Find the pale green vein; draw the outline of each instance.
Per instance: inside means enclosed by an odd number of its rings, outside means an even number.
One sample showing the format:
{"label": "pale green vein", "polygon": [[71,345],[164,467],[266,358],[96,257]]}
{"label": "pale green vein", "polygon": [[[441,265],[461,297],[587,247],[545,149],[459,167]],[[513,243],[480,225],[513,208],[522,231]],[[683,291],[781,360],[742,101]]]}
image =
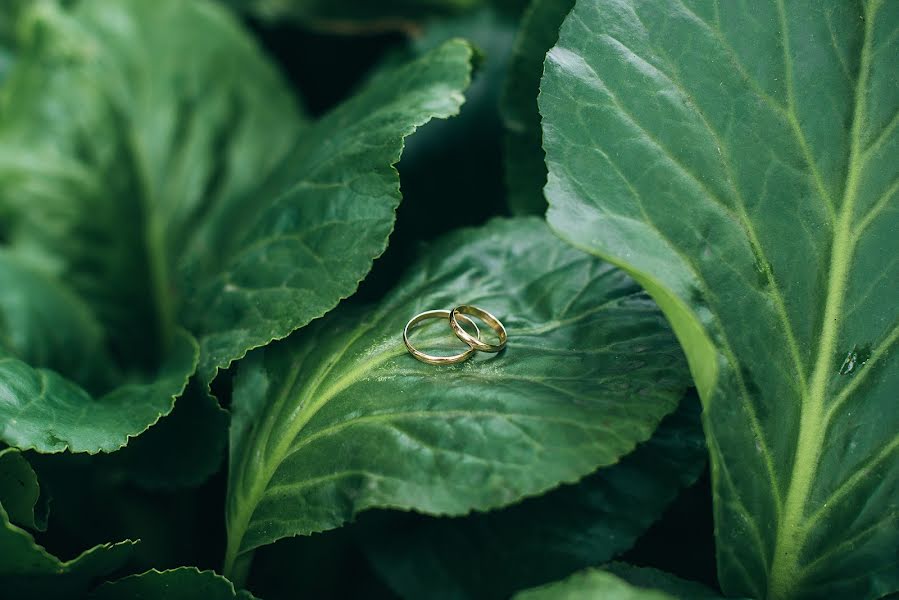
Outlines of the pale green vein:
{"label": "pale green vein", "polygon": [[861,371],[855,374],[851,382],[843,388],[839,395],[835,398],[824,417],[824,422],[825,428],[829,427],[836,413],[861,384],[865,381],[879,361],[886,356],[887,351],[899,340],[899,324],[892,329],[892,330],[875,349],[864,366]]}
{"label": "pale green vein", "polygon": [[[782,494],[775,470],[771,451],[766,437],[763,432],[741,370],[737,367],[738,363],[727,333],[721,323],[720,316],[714,312],[721,340],[721,350],[732,367],[740,391],[741,401],[748,415],[755,439],[761,448],[762,455],[778,515],[782,499]],[[633,196],[644,220],[666,244],[672,253],[679,257],[684,263],[689,266],[698,285],[709,300],[715,297],[712,290],[691,258],[680,251],[658,227],[645,209],[643,196],[619,167],[603,149],[597,146],[597,150],[605,157],[607,162],[621,179]],[[623,268],[628,267],[612,257],[603,257]],[[592,249],[581,247],[586,252],[592,252]]]}
{"label": "pale green vein", "polygon": [[884,518],[875,522],[869,526],[849,537],[844,539],[838,544],[818,556],[811,562],[805,565],[802,570],[803,579],[824,566],[828,566],[829,561],[835,556],[842,554],[845,550],[855,548],[857,543],[872,534],[883,529],[885,525],[889,525],[892,521],[899,521],[899,512],[894,511]]}
{"label": "pale green vein", "polygon": [[747,212],[745,200],[736,182],[736,178],[733,171],[729,148],[703,112],[697,99],[690,93],[680,80],[678,72],[673,62],[665,54],[666,66],[670,71],[670,75],[662,72],[622,44],[634,57],[653,69],[661,77],[669,81],[674,89],[686,98],[706,130],[713,140],[721,156],[721,162],[724,169],[726,179],[734,196],[738,219],[749,240],[751,246],[760,259],[762,269],[766,278],[770,283],[770,294],[774,302],[776,313],[785,336],[792,360],[794,373],[800,383],[798,388],[803,394],[807,384],[804,366],[792,322],[788,317],[785,300],[779,284],[775,277],[763,246],[760,241],[754,225]]}
{"label": "pale green vein", "polygon": [[832,11],[827,11],[825,14],[825,20],[827,24],[828,31],[830,38],[830,42],[841,68],[843,74],[847,81],[852,82],[851,72],[848,64],[846,58],[840,50],[837,40],[836,32],[834,31],[832,19]]}
{"label": "pale green vein", "polygon": [[737,512],[744,523],[748,524],[752,541],[758,549],[762,564],[768,564],[769,559],[765,542],[762,535],[757,521],[749,511],[739,493],[738,487],[736,485],[729,470],[723,462],[718,465],[721,473],[723,475],[722,480],[733,492],[732,497],[737,501],[729,503],[732,511]]}
{"label": "pale green vein", "polygon": [[604,302],[589,309],[570,318],[550,321],[541,326],[528,329],[517,329],[513,331],[517,335],[539,335],[552,332],[566,326],[571,325],[596,314],[618,306],[628,298],[617,297]]}
{"label": "pale green vein", "polygon": [[507,420],[521,419],[560,424],[579,429],[595,430],[617,435],[613,431],[599,423],[591,423],[541,415],[532,415],[516,413],[499,413],[494,411],[474,410],[450,410],[439,409],[431,411],[404,411],[360,416],[349,420],[331,424],[303,438],[290,449],[285,455],[282,462],[299,452],[319,439],[329,437],[343,430],[359,425],[397,421],[411,419],[431,420],[436,418],[447,419],[469,418]]}
{"label": "pale green vein", "polygon": [[[323,390],[316,401],[310,401],[313,395],[346,351],[366,332],[376,325],[376,321],[372,321],[367,327],[360,327],[347,343],[341,352],[335,354],[319,368],[317,373],[303,395],[303,401],[299,402],[297,411],[289,417],[287,431],[261,465],[247,495],[235,514],[229,534],[229,540],[225,563],[225,571],[229,572],[233,569],[238,556],[243,553],[239,549],[251,517],[259,500],[263,497],[266,488],[287,452],[301,430],[328,401],[366,373],[392,358],[402,355],[405,351],[405,347],[400,347],[392,353],[386,353],[369,358],[335,379],[332,385]],[[273,408],[272,412],[281,413],[280,401]],[[247,510],[244,506],[252,508]]]}
{"label": "pale green vein", "polygon": [[827,502],[820,507],[817,511],[807,518],[803,526],[803,531],[807,534],[831,511],[862,483],[872,478],[872,471],[882,464],[899,449],[899,434],[893,438],[892,442],[888,444],[878,453],[867,461],[856,468],[852,476],[845,481],[833,492],[829,496]]}
{"label": "pale green vein", "polygon": [[881,213],[889,207],[893,206],[891,202],[893,198],[899,191],[899,178],[897,178],[883,194],[878,199],[869,210],[858,224],[853,232],[853,237],[860,238],[862,234]]}
{"label": "pale green vein", "polygon": [[878,135],[863,152],[863,160],[867,161],[870,157],[870,155],[878,151],[888,138],[889,139],[899,123],[899,109],[894,114],[889,123],[882,129]]}
{"label": "pale green vein", "polygon": [[[866,95],[870,71],[872,28],[880,2],[874,2],[866,20],[860,72],[855,91],[848,173],[839,217],[836,221],[821,334],[807,401],[801,405],[799,430],[783,515],[778,525],[773,564],[769,579],[768,596],[773,599],[787,598],[793,595],[800,582],[795,576],[806,537],[803,533],[803,522],[825,438],[824,431],[825,402],[835,355],[854,245],[851,233],[851,225],[860,183],[861,134],[866,120]],[[778,0],[783,39],[789,38],[782,1]]]}
{"label": "pale green vein", "polygon": [[685,13],[691,16],[693,20],[702,26],[710,33],[726,52],[730,59],[730,63],[740,76],[741,80],[747,84],[761,101],[781,117],[787,119],[787,109],[761,87],[750,74],[742,63],[733,47],[729,44],[721,31],[710,25],[684,4],[683,0],[676,0]]}
{"label": "pale green vein", "polygon": [[732,547],[726,547],[719,550],[723,554],[731,555],[731,564],[738,572],[745,583],[746,583],[753,593],[753,597],[762,598],[763,594],[756,579],[751,576],[746,567],[739,558]]}
{"label": "pale green vein", "polygon": [[817,190],[827,209],[832,223],[836,221],[837,216],[835,203],[824,182],[813,155],[809,144],[806,138],[797,114],[795,87],[786,12],[783,0],[777,0],[777,8],[780,21],[787,96],[787,107],[786,116],[795,136],[808,166]]}

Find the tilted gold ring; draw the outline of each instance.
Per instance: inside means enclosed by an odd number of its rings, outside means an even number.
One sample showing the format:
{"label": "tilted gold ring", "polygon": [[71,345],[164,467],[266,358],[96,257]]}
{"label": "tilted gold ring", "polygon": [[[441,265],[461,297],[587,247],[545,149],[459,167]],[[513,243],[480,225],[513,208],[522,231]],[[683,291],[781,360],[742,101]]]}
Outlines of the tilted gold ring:
{"label": "tilted gold ring", "polygon": [[[457,337],[474,349],[485,352],[499,352],[505,347],[507,340],[507,333],[504,326],[495,316],[484,310],[471,305],[460,305],[452,310],[449,317],[450,325]],[[498,336],[498,344],[488,344],[480,340],[480,335],[476,338],[472,336],[462,328],[457,319],[461,318],[470,322],[472,321],[463,315],[465,314],[476,316],[491,327]]]}
{"label": "tilted gold ring", "polygon": [[[446,310],[430,310],[421,313],[412,318],[406,325],[403,332],[403,340],[406,347],[411,354],[418,360],[425,363],[435,365],[443,365],[460,363],[469,359],[477,350],[469,344],[469,348],[460,354],[448,356],[435,356],[424,353],[413,347],[408,337],[409,329],[422,321],[437,318],[448,319],[450,316],[450,311]],[[477,342],[480,338],[480,331],[476,324],[462,314],[461,318],[468,323],[472,325],[479,335],[476,339],[465,332],[465,333]],[[460,324],[458,328],[464,332],[464,328],[463,330]]]}

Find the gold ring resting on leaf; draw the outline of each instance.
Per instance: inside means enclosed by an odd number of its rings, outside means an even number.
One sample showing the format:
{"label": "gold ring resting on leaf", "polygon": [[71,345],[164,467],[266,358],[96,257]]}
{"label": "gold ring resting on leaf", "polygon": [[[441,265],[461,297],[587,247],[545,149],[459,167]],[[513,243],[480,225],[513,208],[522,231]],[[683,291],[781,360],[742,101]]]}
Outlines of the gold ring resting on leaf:
{"label": "gold ring resting on leaf", "polygon": [[[461,305],[451,310],[449,319],[451,327],[458,338],[466,343],[472,348],[480,351],[493,353],[501,351],[506,345],[507,339],[507,333],[503,324],[492,314],[480,308],[470,305]],[[480,340],[480,331],[477,338],[465,331],[459,323],[457,319],[463,319],[468,322],[473,322],[465,316],[466,314],[474,316],[480,319],[490,327],[498,335],[498,344],[489,344]]]}
{"label": "gold ring resting on leaf", "polygon": [[[425,363],[435,365],[443,365],[460,363],[469,359],[477,350],[469,344],[469,348],[460,354],[448,356],[436,356],[425,353],[415,348],[411,343],[408,336],[410,329],[420,322],[430,319],[440,318],[445,319],[450,319],[450,311],[446,310],[430,310],[421,313],[413,317],[406,325],[403,331],[403,341],[410,354],[418,360]],[[480,338],[480,331],[476,324],[470,319],[461,314],[461,319],[473,326],[478,335],[478,339],[464,332],[477,342]]]}

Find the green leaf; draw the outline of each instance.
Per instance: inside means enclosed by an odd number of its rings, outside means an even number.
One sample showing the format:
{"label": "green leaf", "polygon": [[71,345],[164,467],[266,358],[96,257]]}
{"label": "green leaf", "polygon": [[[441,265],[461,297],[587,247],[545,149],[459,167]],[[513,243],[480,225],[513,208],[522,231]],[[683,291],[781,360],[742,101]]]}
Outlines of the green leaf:
{"label": "green leaf", "polygon": [[11,448],[0,450],[0,503],[6,511],[9,521],[13,524],[34,529],[41,529],[47,524],[34,512],[40,496],[40,487],[35,473],[19,450]]}
{"label": "green leaf", "polygon": [[180,396],[197,365],[198,349],[196,341],[186,332],[178,330],[171,352],[150,380],[125,383],[96,399],[78,385],[50,370],[32,367],[10,355],[0,354],[0,440],[21,449],[32,449],[42,452],[112,452],[124,446],[129,438],[140,434],[173,408],[175,398]]}
{"label": "green leaf", "polygon": [[[180,395],[197,364],[198,352],[196,341],[186,332],[178,332],[172,352],[158,369],[148,377],[138,376],[123,378],[106,353],[103,328],[87,305],[60,281],[49,276],[8,252],[0,250],[0,408],[0,440],[20,448],[49,452],[71,451],[84,452],[113,451],[125,445],[128,438],[139,434],[172,410],[174,399]],[[110,390],[93,396],[86,390]]]}
{"label": "green leaf", "polygon": [[206,391],[206,387],[193,379],[182,396],[178,398],[173,411],[146,432],[130,442],[120,451],[94,459],[95,466],[109,475],[151,489],[168,489],[199,485],[219,470],[222,465],[227,444],[229,417],[228,412],[220,407],[218,401]]}
{"label": "green leaf", "polygon": [[51,31],[39,36],[9,85],[7,115],[0,130],[0,181],[8,184],[0,200],[14,216],[9,236],[14,248],[58,273],[89,301],[111,333],[118,352],[151,362],[169,345],[178,319],[198,336],[203,350],[200,371],[206,381],[246,351],[286,335],[333,308],[341,298],[350,295],[384,249],[400,197],[396,169],[405,137],[433,117],[448,117],[459,111],[470,76],[471,49],[459,40],[444,45],[412,63],[382,75],[347,103],[314,125],[304,126],[282,81],[245,34],[221,9],[203,1],[193,3],[83,0],[71,14],[50,10],[38,23]]}
{"label": "green leaf", "polygon": [[[3,438],[25,449],[91,451],[115,449],[172,409],[174,365],[184,366],[189,343],[178,327],[185,324],[201,341],[200,372],[205,384],[233,360],[318,318],[354,291],[386,244],[400,196],[396,170],[405,137],[430,119],[457,113],[469,80],[471,49],[462,41],[449,42],[414,62],[376,78],[361,94],[316,124],[306,126],[281,78],[227,11],[209,2],[81,0],[68,10],[54,3],[33,3],[23,20],[23,55],[3,92],[3,111],[0,115],[0,207],[11,256],[81,298],[97,318],[120,367],[130,375],[99,402],[90,401],[85,391],[52,373],[31,369],[22,357],[2,363],[0,389],[13,396],[3,409],[15,420],[2,429]],[[164,380],[143,389],[130,384],[158,371]],[[23,423],[25,409],[44,418]],[[84,427],[86,414],[92,417],[91,431],[69,431]],[[121,427],[106,431],[112,417]],[[107,390],[84,386],[96,396]]]}
{"label": "green leaf", "polygon": [[89,596],[90,600],[192,600],[200,598],[207,600],[252,600],[253,596],[247,591],[236,591],[231,582],[212,571],[201,571],[193,567],[182,567],[164,571],[153,570],[111,582],[104,583]]}
{"label": "green leaf", "polygon": [[[250,349],[283,337],[332,309],[340,300],[352,294],[371,267],[373,259],[385,250],[401,197],[395,164],[399,161],[406,137],[433,118],[445,118],[457,114],[464,99],[462,94],[470,81],[472,49],[463,41],[453,39],[416,60],[376,76],[359,94],[307,129],[280,168],[268,181],[260,197],[275,199],[256,218],[246,234],[222,241],[225,253],[231,256],[219,270],[189,294],[188,321],[202,336],[203,361],[199,370],[205,380]],[[187,268],[184,279],[189,282],[194,272]]]}
{"label": "green leaf", "polygon": [[225,11],[209,2],[80,0],[67,10],[52,2],[34,2],[22,17],[20,58],[3,91],[4,110],[0,118],[0,210],[10,214],[7,236],[13,250],[69,284],[93,309],[109,333],[114,350],[128,366],[156,364],[174,340],[185,283],[177,275],[184,262],[202,273],[228,258],[221,250],[248,226],[247,204],[261,202],[255,195],[260,181],[272,172],[299,135],[302,123],[286,86],[249,37]]}
{"label": "green leaf", "polygon": [[668,573],[651,568],[637,567],[626,563],[615,562],[606,565],[602,568],[633,585],[643,588],[659,590],[685,600],[720,600],[724,598],[718,593],[703,585],[694,582],[681,579]]}
{"label": "green leaf", "polygon": [[543,214],[546,210],[546,201],[543,194],[547,175],[542,144],[541,124],[537,101],[545,56],[558,40],[559,29],[565,17],[574,6],[574,0],[533,0],[523,15],[510,64],[501,102],[501,110],[505,131],[505,170],[510,208],[514,214]]}
{"label": "green leaf", "polygon": [[714,486],[719,577],[726,593],[774,599],[839,597],[876,598],[899,588],[899,432],[899,318],[893,298],[899,297],[898,236],[899,116],[899,3],[783,0],[764,4],[647,0],[583,0],[566,20],[557,46],[548,55],[540,100],[549,173],[550,224],[565,240],[628,269],[658,301],[682,342],[705,407]]}
{"label": "green leaf", "polygon": [[678,600],[676,597],[660,591],[635,587],[612,574],[601,570],[591,569],[576,574],[562,581],[525,591],[515,595],[513,600],[593,600],[599,598],[606,600]]}
{"label": "green leaf", "polygon": [[24,514],[27,509],[26,504],[31,503],[33,508],[38,488],[36,475],[17,449],[8,448],[0,452],[0,542],[0,586],[5,596],[19,598],[62,599],[76,597],[87,589],[92,579],[112,572],[121,567],[129,557],[135,542],[127,541],[116,544],[103,544],[86,551],[79,556],[69,561],[60,560],[35,543],[31,535],[10,521],[25,516],[26,523],[34,518]]}
{"label": "green leaf", "polygon": [[[540,220],[495,221],[481,229],[463,230],[440,241],[410,268],[408,277],[376,308],[339,310],[283,343],[273,345],[242,362],[235,384],[227,509],[228,547],[225,573],[245,568],[252,550],[280,538],[338,527],[365,508],[387,507],[450,515],[495,508],[580,478],[599,466],[612,464],[650,436],[664,415],[672,411],[684,390],[685,369],[677,349],[656,308],[623,273],[559,242]],[[420,363],[407,353],[400,335],[410,317],[426,309],[450,307],[464,300],[494,311],[506,324],[510,340],[504,353],[442,368]],[[442,340],[458,351],[459,341],[437,322],[414,342],[430,350]]]}
{"label": "green leaf", "polygon": [[268,20],[289,18],[310,26],[339,33],[352,34],[395,29],[406,30],[413,26],[414,20],[437,15],[449,15],[473,8],[483,3],[483,0],[382,0],[378,3],[367,0],[225,0],[226,3],[240,10]]}
{"label": "green leaf", "polygon": [[105,348],[105,335],[101,325],[87,305],[65,285],[28,265],[0,248],[0,355],[12,355],[32,366],[52,369],[82,385],[101,387],[117,377]]}
{"label": "green leaf", "polygon": [[453,519],[433,519],[412,515],[384,519],[375,526],[363,530],[367,556],[386,580],[405,598],[509,598],[514,592],[564,577],[585,567],[604,562],[626,550],[655,521],[682,488],[694,483],[705,463],[705,445],[699,417],[699,402],[694,393],[684,398],[678,411],[665,419],[651,439],[615,465],[599,470],[581,481],[499,511]]}

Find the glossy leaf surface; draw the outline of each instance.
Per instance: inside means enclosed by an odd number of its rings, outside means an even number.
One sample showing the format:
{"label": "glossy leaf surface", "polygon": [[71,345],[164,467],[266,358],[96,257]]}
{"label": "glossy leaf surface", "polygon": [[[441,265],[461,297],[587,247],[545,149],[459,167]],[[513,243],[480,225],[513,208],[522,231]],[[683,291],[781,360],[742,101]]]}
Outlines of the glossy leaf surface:
{"label": "glossy leaf surface", "polygon": [[[613,464],[652,434],[662,417],[674,409],[684,389],[685,366],[653,303],[621,272],[557,240],[540,220],[495,221],[480,229],[463,230],[438,242],[410,267],[407,278],[377,307],[340,310],[286,341],[255,354],[242,363],[235,386],[227,515],[229,534],[226,573],[253,549],[286,536],[311,533],[339,526],[366,508],[387,507],[455,515],[494,508],[582,477],[599,466]],[[506,324],[510,340],[504,353],[442,368],[418,362],[406,352],[400,335],[409,318],[426,309],[450,307],[464,300],[494,311]],[[412,339],[424,349],[440,347],[442,341],[458,352],[459,343],[444,324],[436,322]]]}
{"label": "glossy leaf surface", "polygon": [[[458,113],[470,80],[471,48],[463,41],[453,39],[411,62],[379,74],[357,95],[318,122],[304,129],[298,142],[266,184],[260,196],[274,199],[243,236],[234,237],[227,245],[235,250],[221,271],[192,291],[187,308],[190,323],[202,334],[203,361],[200,370],[205,379],[249,349],[283,337],[333,308],[340,299],[350,296],[371,267],[373,259],[385,250],[401,197],[395,164],[400,160],[405,138],[434,117],[445,118]],[[185,269],[185,279],[192,278],[192,269]]]}
{"label": "glossy leaf surface", "polygon": [[877,0],[860,2],[783,0],[761,3],[637,0],[623,2],[582,0],[566,20],[558,44],[548,55],[540,100],[549,173],[550,225],[567,241],[625,267],[651,292],[668,316],[686,352],[705,407],[713,470],[719,576],[726,592],[764,598],[877,598],[899,588],[899,404],[899,312],[899,235],[899,131],[899,3]]}
{"label": "glossy leaf surface", "polygon": [[605,562],[626,550],[661,514],[682,488],[694,483],[705,463],[706,450],[699,415],[699,400],[689,393],[676,412],[665,419],[651,438],[616,464],[599,470],[575,484],[563,486],[540,497],[527,499],[506,509],[454,519],[435,519],[417,515],[387,515],[375,526],[364,529],[364,542],[369,560],[403,598],[508,598],[519,590],[563,578],[580,569]]}
{"label": "glossy leaf surface", "polygon": [[0,439],[15,447],[43,452],[112,452],[124,446],[129,438],[140,434],[173,408],[175,398],[181,394],[197,365],[198,349],[195,341],[188,333],[177,331],[171,352],[151,380],[125,383],[96,399],[75,383],[48,369],[35,368],[11,355],[0,353]]}

